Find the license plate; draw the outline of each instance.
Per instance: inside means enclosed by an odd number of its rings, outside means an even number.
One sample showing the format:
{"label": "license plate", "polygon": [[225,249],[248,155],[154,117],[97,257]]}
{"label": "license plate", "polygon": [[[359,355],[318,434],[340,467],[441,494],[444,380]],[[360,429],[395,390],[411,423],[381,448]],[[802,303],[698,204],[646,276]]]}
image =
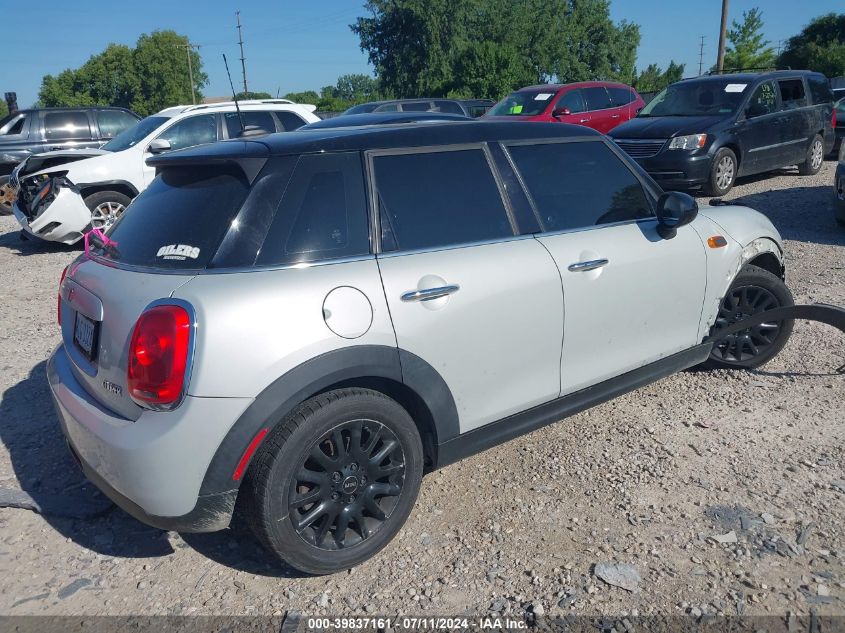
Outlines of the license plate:
{"label": "license plate", "polygon": [[77,346],[89,360],[94,360],[96,355],[98,323],[77,312],[75,323],[74,334],[74,342]]}

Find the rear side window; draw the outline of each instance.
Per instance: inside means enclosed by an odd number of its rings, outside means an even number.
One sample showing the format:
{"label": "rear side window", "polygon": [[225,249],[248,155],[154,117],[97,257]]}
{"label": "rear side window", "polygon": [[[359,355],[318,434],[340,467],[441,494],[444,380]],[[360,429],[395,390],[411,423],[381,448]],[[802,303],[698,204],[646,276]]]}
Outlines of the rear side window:
{"label": "rear side window", "polygon": [[92,138],[88,116],[86,112],[82,111],[66,111],[62,112],[48,112],[44,114],[45,136],[48,139],[59,139],[63,140],[86,139]]}
{"label": "rear side window", "polygon": [[199,165],[189,167],[167,168],[131,204],[109,233],[109,239],[116,244],[111,248],[95,250],[95,254],[108,259],[132,265],[168,269],[198,269],[206,267],[247,196],[249,185],[239,168],[218,166]]}
{"label": "rear side window", "polygon": [[583,89],[587,104],[588,110],[598,110],[610,108],[611,106],[610,98],[607,91],[604,87],[591,87]]}
{"label": "rear side window", "polygon": [[163,132],[158,138],[168,140],[173,150],[186,148],[217,141],[217,124],[214,114],[205,114],[186,118],[176,123]]}
{"label": "rear side window", "polygon": [[619,157],[602,142],[572,142],[509,146],[508,150],[531,196],[541,221],[542,230],[549,232],[585,228],[603,224],[644,219],[654,216],[651,204],[640,182]]}
{"label": "rear side window", "polygon": [[828,80],[824,77],[819,75],[806,75],[810,92],[812,98],[813,104],[829,103],[833,101],[833,97]]}
{"label": "rear side window", "polygon": [[435,110],[445,113],[457,114],[461,115],[465,114],[460,105],[456,102],[443,100],[444,101],[435,101]]}
{"label": "rear side window", "polygon": [[96,114],[101,138],[111,139],[121,132],[138,123],[138,119],[126,112],[119,110],[98,110]]}
{"label": "rear side window", "polygon": [[374,174],[379,206],[383,251],[400,250],[429,249],[479,241],[492,240],[512,236],[513,232],[503,201],[484,152],[480,149],[473,149],[374,156],[373,161]]}
{"label": "rear side window", "polygon": [[402,110],[406,112],[411,111],[415,111],[424,112],[429,111],[432,107],[431,102],[423,102],[403,103],[401,104]]}
{"label": "rear side window", "polygon": [[[255,126],[268,133],[272,133],[276,131],[275,121],[269,112],[255,111],[245,111],[241,113],[244,126]],[[237,112],[228,112],[223,114],[229,138],[237,138],[242,131],[240,119]]]}
{"label": "rear side window", "polygon": [[621,106],[626,105],[634,101],[635,97],[633,93],[630,89],[621,87],[608,87],[608,91],[610,95],[613,106]]}
{"label": "rear side window", "polygon": [[356,152],[342,153],[303,155],[299,160],[286,187],[256,261],[256,265],[292,264],[369,254],[369,234],[366,199],[360,155]]}
{"label": "rear side window", "polygon": [[806,106],[807,101],[804,89],[804,85],[802,79],[790,79],[788,80],[781,80],[778,82],[781,96],[782,108],[786,110]]}
{"label": "rear side window", "polygon": [[279,119],[282,125],[284,131],[291,131],[300,128],[307,123],[300,117],[292,112],[280,111],[276,111],[276,115]]}
{"label": "rear side window", "polygon": [[27,114],[21,114],[19,115],[11,115],[0,122],[0,136],[15,135],[19,135],[23,133],[25,124],[27,120]]}

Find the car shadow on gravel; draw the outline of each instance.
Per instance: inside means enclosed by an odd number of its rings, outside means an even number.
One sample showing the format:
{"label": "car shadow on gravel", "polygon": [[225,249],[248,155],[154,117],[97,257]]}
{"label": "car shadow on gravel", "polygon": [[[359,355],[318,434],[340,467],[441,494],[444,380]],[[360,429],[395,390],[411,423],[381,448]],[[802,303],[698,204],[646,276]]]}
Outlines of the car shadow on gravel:
{"label": "car shadow on gravel", "polygon": [[5,248],[20,256],[28,256],[56,252],[81,252],[83,247],[81,242],[74,245],[67,245],[55,242],[51,242],[35,238],[29,238],[23,241],[20,236],[21,231],[13,231],[6,233],[0,234],[0,248]]}
{"label": "car shadow on gravel", "polygon": [[[41,362],[32,369],[28,377],[5,391],[0,400],[0,439],[10,454],[10,460],[23,495],[15,490],[7,490],[15,484],[5,484],[5,492],[18,498],[30,498],[26,505],[36,504],[46,522],[64,537],[85,548],[106,556],[123,557],[155,557],[172,554],[174,550],[164,532],[144,525],[117,508],[86,479],[69,453],[52,403],[46,376],[46,362]],[[29,512],[25,509],[15,509],[8,512]]]}
{"label": "car shadow on gravel", "polygon": [[[85,548],[105,556],[136,558],[150,558],[171,555],[177,549],[189,547],[220,564],[253,574],[283,578],[301,577],[300,573],[275,561],[239,522],[234,529],[206,534],[173,534],[141,523],[120,509],[104,496],[87,480],[69,452],[53,406],[46,375],[46,362],[41,362],[32,369],[28,377],[5,391],[0,400],[0,439],[8,451],[20,491],[13,489],[14,484],[0,484],[0,506],[10,499],[19,507],[22,499],[25,507],[37,506],[45,521],[64,537]],[[29,512],[31,509],[14,509],[9,512]]]}

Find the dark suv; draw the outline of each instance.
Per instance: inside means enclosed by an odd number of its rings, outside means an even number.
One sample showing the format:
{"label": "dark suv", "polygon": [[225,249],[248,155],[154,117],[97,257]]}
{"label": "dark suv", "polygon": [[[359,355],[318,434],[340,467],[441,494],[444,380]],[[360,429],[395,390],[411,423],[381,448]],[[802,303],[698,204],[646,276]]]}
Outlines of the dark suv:
{"label": "dark suv", "polygon": [[12,194],[7,184],[10,173],[18,163],[31,155],[54,150],[97,148],[122,131],[137,123],[140,117],[131,111],[121,108],[99,107],[55,108],[20,110],[0,120],[0,214],[11,214]]}
{"label": "dark suv", "polygon": [[748,73],[699,77],[672,84],[662,91],[632,120],[613,129],[609,136],[666,189],[702,188],[708,195],[721,196],[730,190],[738,177],[798,164],[801,175],[816,174],[821,167],[824,155],[832,150],[834,139],[833,97],[825,75],[807,71],[776,71],[764,73]]}

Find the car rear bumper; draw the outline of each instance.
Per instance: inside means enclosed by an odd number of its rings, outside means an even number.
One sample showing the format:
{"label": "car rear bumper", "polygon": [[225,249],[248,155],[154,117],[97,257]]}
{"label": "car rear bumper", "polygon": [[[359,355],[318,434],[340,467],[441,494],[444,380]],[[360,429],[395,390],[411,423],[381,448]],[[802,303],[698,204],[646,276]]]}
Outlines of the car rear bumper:
{"label": "car rear bumper", "polygon": [[71,450],[89,480],[124,510],[141,521],[162,529],[185,531],[216,531],[229,525],[237,493],[237,484],[233,481],[230,489],[215,490],[208,494],[198,494],[209,464],[222,436],[253,400],[237,398],[199,398],[188,396],[179,408],[171,412],[146,411],[135,421],[126,419],[111,411],[90,396],[73,374],[71,361],[61,345],[50,358],[47,369],[48,380],[62,429]]}

